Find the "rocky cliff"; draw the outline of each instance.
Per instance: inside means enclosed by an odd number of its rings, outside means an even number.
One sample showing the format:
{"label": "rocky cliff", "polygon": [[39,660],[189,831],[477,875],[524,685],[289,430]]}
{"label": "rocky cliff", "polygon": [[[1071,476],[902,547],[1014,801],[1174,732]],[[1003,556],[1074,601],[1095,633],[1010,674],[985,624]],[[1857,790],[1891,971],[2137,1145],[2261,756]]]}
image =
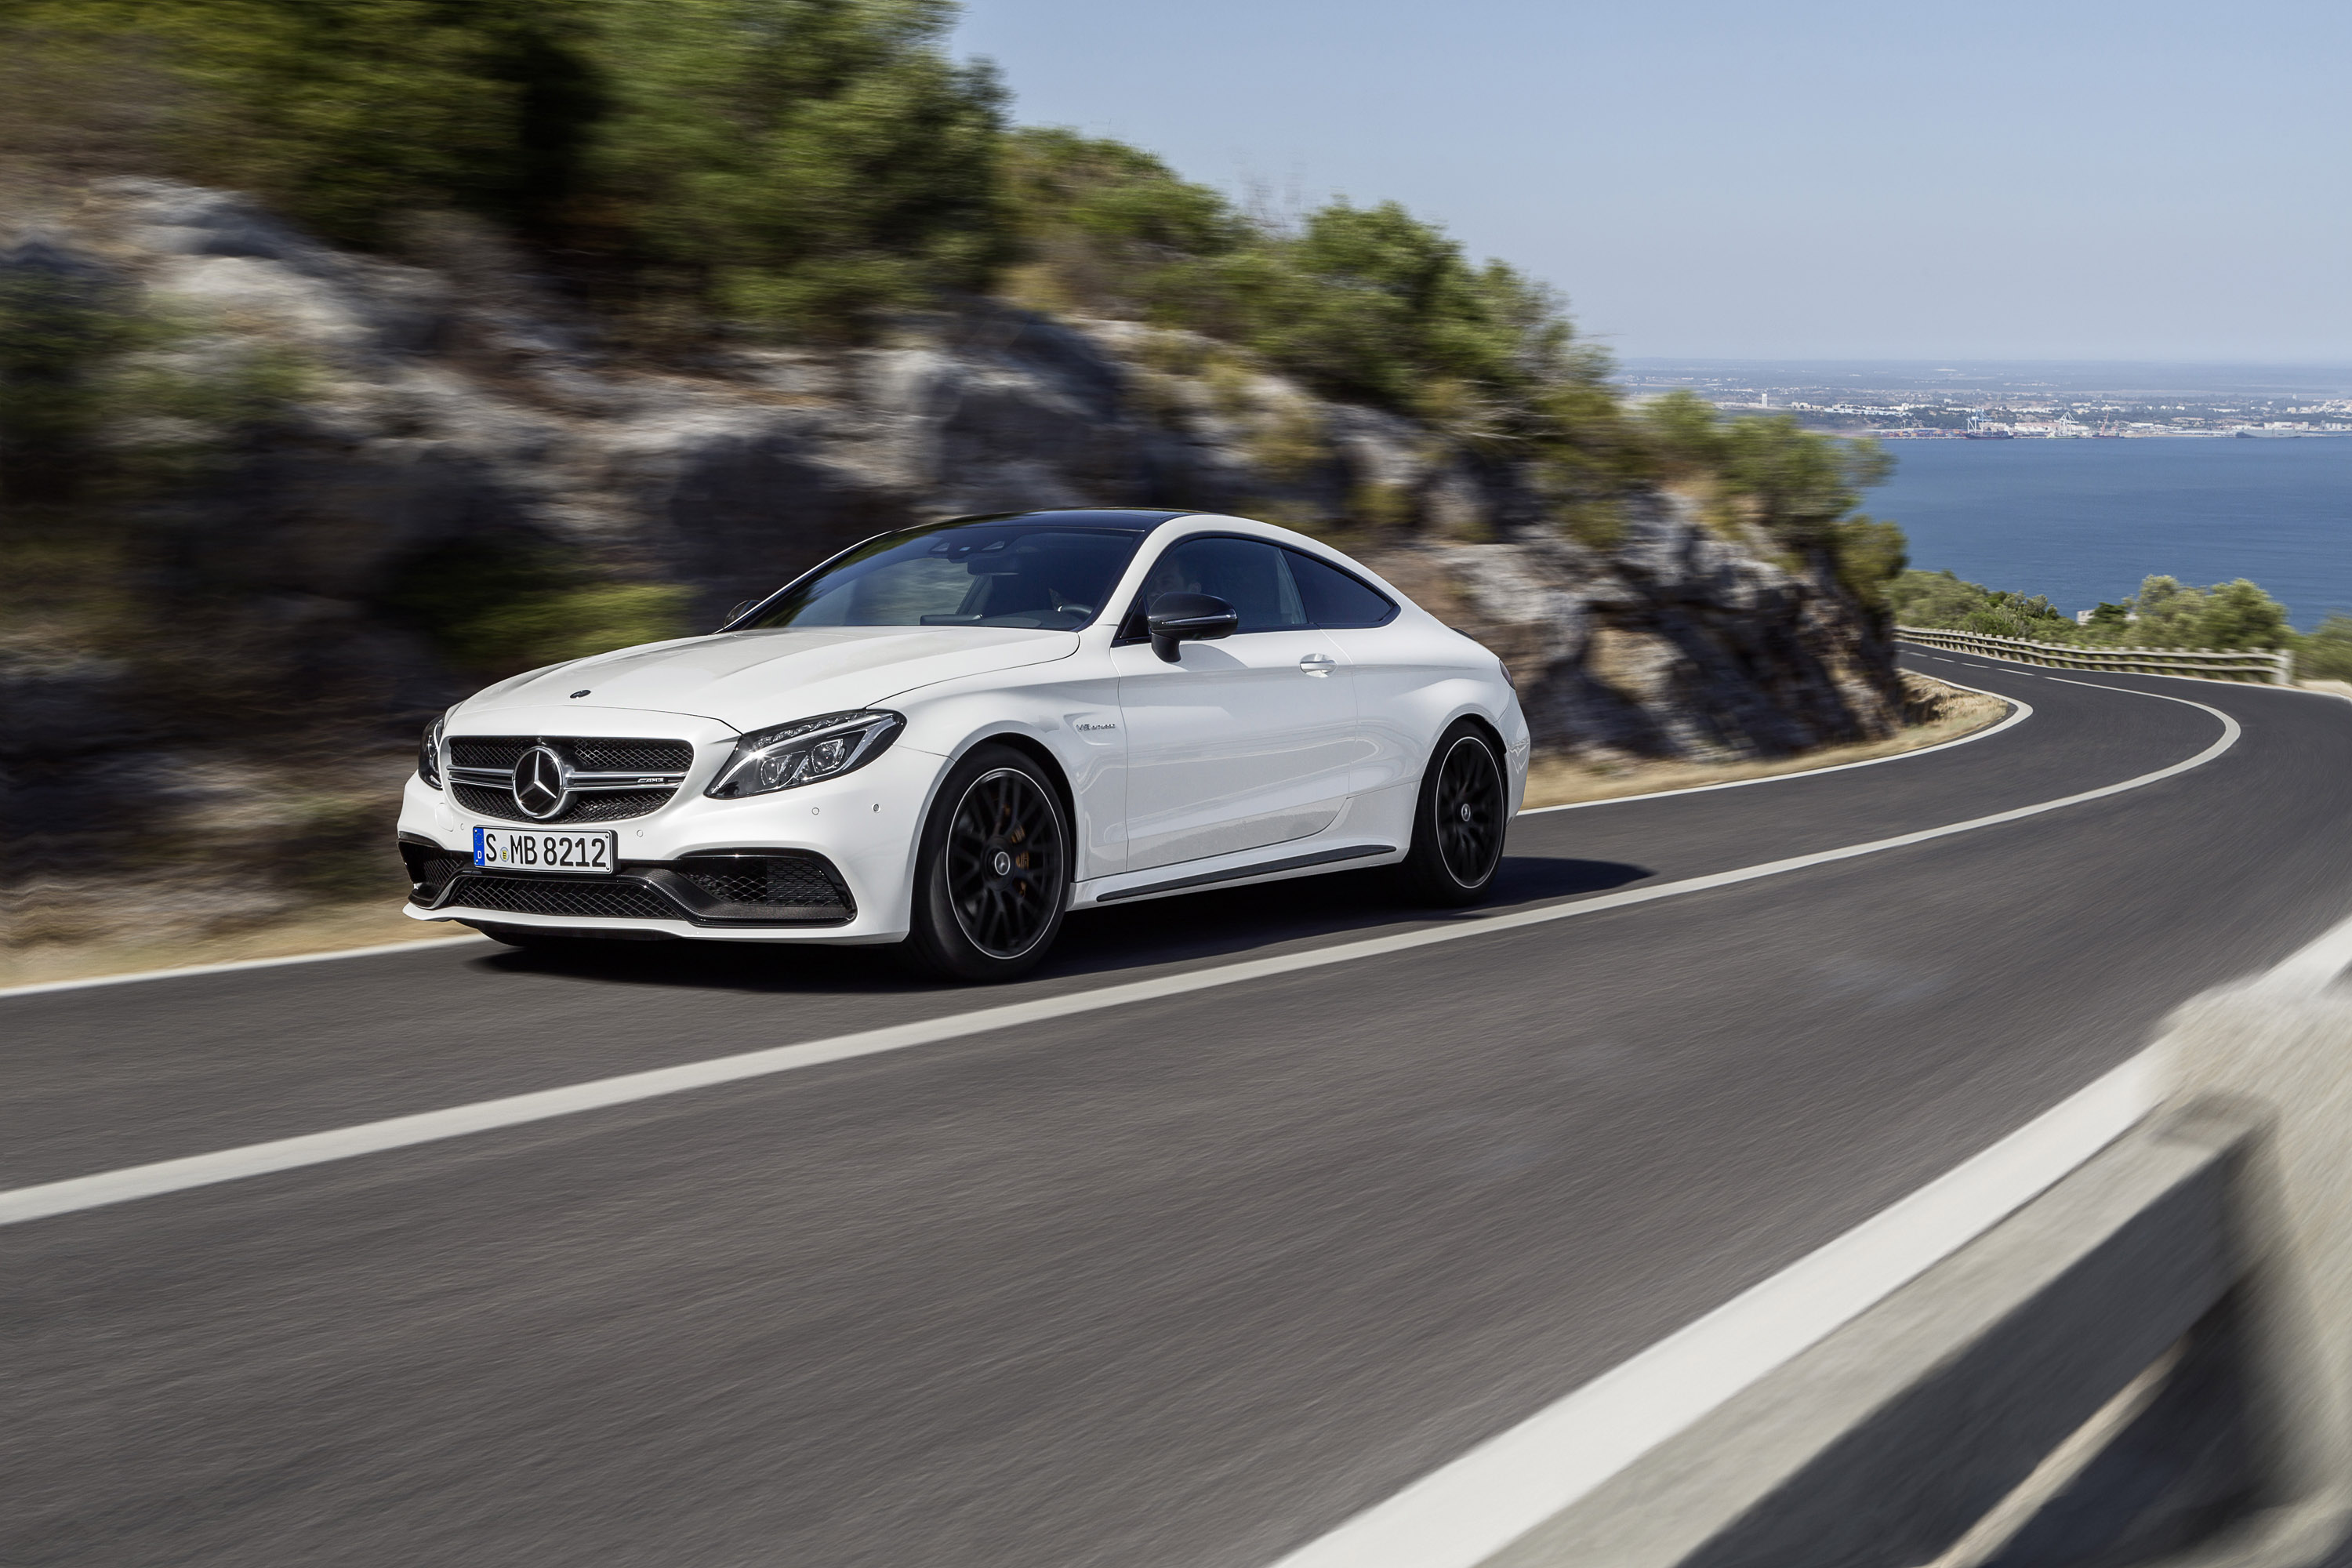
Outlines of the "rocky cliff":
{"label": "rocky cliff", "polygon": [[1065,504],[1172,504],[1261,515],[1330,537],[1507,658],[1544,747],[1595,757],[1765,755],[1886,733],[1897,720],[1888,645],[1823,567],[1790,561],[1673,493],[1636,496],[1606,545],[1580,543],[1555,528],[1504,450],[1377,410],[1323,402],[1204,338],[1125,322],[1053,320],[987,300],[901,322],[877,345],[830,350],[707,344],[661,356],[617,351],[489,237],[452,221],[418,233],[401,263],[320,246],[231,193],[121,179],[16,226],[0,270],[179,324],[166,354],[184,361],[268,352],[299,369],[298,395],[141,510],[137,576],[207,627],[229,672],[194,672],[158,706],[156,667],[68,646],[18,616],[0,640],[0,690],[11,709],[4,746],[21,833],[67,809],[50,784],[104,773],[67,760],[142,749],[190,767],[185,720],[215,700],[390,735],[479,681],[432,628],[435,573],[462,574],[468,549],[525,549],[606,584],[672,584],[688,625],[705,625],[836,548],[877,531],[940,516]]}

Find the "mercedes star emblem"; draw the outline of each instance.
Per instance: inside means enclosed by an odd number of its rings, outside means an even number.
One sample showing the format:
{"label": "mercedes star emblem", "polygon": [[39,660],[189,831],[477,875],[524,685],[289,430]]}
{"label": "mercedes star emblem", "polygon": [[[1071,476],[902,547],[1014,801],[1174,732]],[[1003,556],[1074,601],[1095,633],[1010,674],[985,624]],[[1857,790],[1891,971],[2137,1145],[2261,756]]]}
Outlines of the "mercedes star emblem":
{"label": "mercedes star emblem", "polygon": [[518,807],[530,818],[542,822],[561,816],[570,803],[569,781],[563,762],[552,749],[541,743],[526,752],[515,766],[512,777],[512,793]]}

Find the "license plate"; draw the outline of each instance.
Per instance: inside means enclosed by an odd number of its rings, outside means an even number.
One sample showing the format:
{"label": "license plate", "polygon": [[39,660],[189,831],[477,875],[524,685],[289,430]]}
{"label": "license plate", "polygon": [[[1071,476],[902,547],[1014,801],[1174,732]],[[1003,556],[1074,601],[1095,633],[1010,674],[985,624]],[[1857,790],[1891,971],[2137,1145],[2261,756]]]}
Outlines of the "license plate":
{"label": "license plate", "polygon": [[507,830],[477,826],[474,830],[474,865],[479,868],[606,876],[614,870],[616,835],[612,831]]}

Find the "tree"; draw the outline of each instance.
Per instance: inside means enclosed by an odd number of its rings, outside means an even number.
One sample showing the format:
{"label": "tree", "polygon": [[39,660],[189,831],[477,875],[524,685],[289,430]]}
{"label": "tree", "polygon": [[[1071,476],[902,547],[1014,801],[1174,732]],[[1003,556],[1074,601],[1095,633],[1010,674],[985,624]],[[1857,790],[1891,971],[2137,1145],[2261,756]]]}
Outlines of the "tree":
{"label": "tree", "polygon": [[2208,590],[2199,628],[2202,646],[2219,648],[2281,648],[2292,646],[2294,636],[2284,606],[2252,582],[2242,578],[2225,584],[2216,584]]}
{"label": "tree", "polygon": [[2352,616],[2339,611],[2329,614],[2309,636],[2302,640],[2297,655],[2297,672],[2307,678],[2352,681]]}
{"label": "tree", "polygon": [[382,243],[404,210],[433,205],[462,207],[514,223],[536,219],[571,194],[586,125],[595,111],[580,5],[533,0],[35,0],[16,9],[5,47],[62,50],[94,40],[114,40],[131,53],[165,61],[186,91],[161,110],[170,120],[155,144],[171,173],[251,190],[303,224],[341,241]]}
{"label": "tree", "polygon": [[825,335],[847,335],[869,310],[919,303],[935,290],[983,288],[1008,252],[995,173],[1004,94],[986,65],[957,66],[941,47],[954,12],[947,0],[603,0],[591,47],[607,98],[583,157],[594,201],[584,217],[604,229],[613,249],[662,269],[723,314],[757,324]]}

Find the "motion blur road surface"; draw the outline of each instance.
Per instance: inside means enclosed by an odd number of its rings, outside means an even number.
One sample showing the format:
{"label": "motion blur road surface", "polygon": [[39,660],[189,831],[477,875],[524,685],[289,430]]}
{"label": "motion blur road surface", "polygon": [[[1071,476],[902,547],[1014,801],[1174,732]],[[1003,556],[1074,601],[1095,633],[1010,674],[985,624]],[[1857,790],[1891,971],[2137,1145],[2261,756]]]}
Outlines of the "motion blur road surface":
{"label": "motion blur road surface", "polygon": [[[1889,837],[2107,785],[2195,756],[2222,731],[2206,703],[2244,725],[2233,749],[2176,778],[2020,821],[1721,889],[0,1228],[1,1563],[53,1564],[1264,1564],[1551,1402],[1955,1165],[2135,1052],[2178,1002],[2282,957],[2352,909],[2352,705],[2304,693],[2136,677],[2081,677],[1910,653],[1915,667],[2027,700],[2035,715],[1990,738],[1876,766],[1522,818],[1494,907],[1545,905]],[[881,955],[619,945],[560,961],[477,944],[0,999],[0,1187],[11,1188],[509,1094],[1424,926],[1355,873],[1074,918],[1055,962],[1022,985],[979,992],[908,985]]]}

